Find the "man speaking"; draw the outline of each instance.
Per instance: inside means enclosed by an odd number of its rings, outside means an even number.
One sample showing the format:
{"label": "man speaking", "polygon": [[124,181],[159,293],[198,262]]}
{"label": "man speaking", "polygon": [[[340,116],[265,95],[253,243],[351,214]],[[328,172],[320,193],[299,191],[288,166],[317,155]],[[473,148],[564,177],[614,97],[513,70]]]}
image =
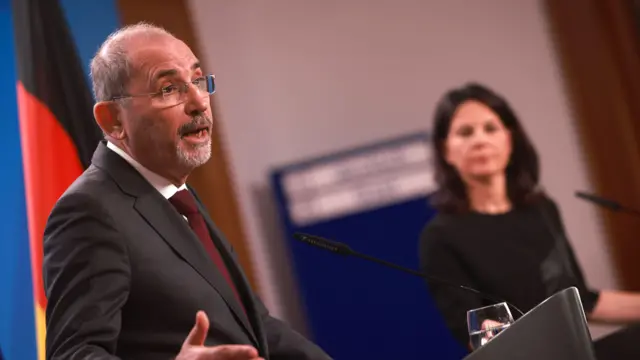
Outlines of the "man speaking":
{"label": "man speaking", "polygon": [[161,28],[141,23],[117,31],[107,38],[91,62],[91,76],[95,97],[94,116],[105,137],[94,153],[92,164],[67,190],[52,210],[44,234],[44,281],[48,303],[46,311],[47,326],[46,359],[330,359],[321,349],[272,316],[249,286],[230,245],[216,227],[191,189],[185,185],[190,172],[210,158],[212,118],[209,95],[215,91],[215,77],[202,71],[199,61],[184,43]]}

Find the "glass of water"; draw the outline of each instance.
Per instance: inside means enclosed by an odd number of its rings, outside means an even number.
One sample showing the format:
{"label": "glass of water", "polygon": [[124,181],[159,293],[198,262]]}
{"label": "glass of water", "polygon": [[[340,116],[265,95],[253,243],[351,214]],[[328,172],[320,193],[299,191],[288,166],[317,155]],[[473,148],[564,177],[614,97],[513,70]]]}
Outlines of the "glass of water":
{"label": "glass of water", "polygon": [[472,350],[476,350],[485,344],[502,331],[510,326],[514,321],[508,305],[504,302],[467,311],[467,322],[470,339],[470,345]]}

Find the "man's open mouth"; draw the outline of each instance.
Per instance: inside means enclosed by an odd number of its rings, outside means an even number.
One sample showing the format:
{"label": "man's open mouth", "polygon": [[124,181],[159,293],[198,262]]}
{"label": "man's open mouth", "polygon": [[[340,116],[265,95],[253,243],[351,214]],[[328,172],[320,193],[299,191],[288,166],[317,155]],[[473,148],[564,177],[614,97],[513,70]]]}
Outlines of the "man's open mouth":
{"label": "man's open mouth", "polygon": [[209,135],[209,127],[207,126],[202,126],[194,128],[193,130],[188,130],[182,133],[181,137],[184,138],[203,138]]}

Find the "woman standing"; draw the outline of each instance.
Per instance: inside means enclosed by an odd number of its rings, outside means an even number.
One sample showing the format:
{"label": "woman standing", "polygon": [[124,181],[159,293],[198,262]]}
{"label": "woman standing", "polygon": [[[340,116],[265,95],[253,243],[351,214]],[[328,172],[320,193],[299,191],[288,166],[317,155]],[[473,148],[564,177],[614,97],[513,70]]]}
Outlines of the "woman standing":
{"label": "woman standing", "polygon": [[[433,203],[439,213],[424,228],[420,241],[420,259],[422,270],[428,274],[499,296],[526,312],[553,294],[568,287],[578,287],[585,312],[589,320],[613,323],[628,323],[640,320],[640,294],[615,291],[595,291],[588,287],[566,236],[560,212],[554,201],[539,188],[539,165],[536,151],[508,103],[499,95],[479,84],[470,84],[446,93],[436,108],[433,130],[433,142],[435,147],[437,192],[433,195]],[[429,284],[431,294],[454,336],[466,347],[468,340],[465,311],[490,304],[475,296],[455,289]]]}

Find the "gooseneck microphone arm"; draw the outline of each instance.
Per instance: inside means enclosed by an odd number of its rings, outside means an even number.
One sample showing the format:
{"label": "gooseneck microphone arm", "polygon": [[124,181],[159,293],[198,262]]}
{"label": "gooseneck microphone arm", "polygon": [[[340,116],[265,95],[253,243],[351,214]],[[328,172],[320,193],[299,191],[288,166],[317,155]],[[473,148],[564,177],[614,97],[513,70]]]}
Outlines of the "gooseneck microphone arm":
{"label": "gooseneck microphone arm", "polygon": [[611,210],[613,211],[626,213],[631,214],[636,216],[640,216],[640,210],[638,209],[628,207],[621,204],[613,200],[604,198],[599,196],[581,191],[576,191],[575,196],[582,199]]}
{"label": "gooseneck microphone arm", "polygon": [[427,275],[421,272],[407,268],[401,266],[390,262],[357,252],[352,249],[346,244],[326,239],[318,236],[301,233],[296,233],[292,236],[298,240],[305,243],[324,249],[333,253],[345,256],[352,256],[367,260],[417,276],[432,282],[441,284],[455,288],[461,289],[475,294],[485,299],[499,303],[504,302],[517,311],[521,315],[525,315],[519,308],[505,300],[493,295],[487,294],[466,286],[452,283],[434,276]]}

